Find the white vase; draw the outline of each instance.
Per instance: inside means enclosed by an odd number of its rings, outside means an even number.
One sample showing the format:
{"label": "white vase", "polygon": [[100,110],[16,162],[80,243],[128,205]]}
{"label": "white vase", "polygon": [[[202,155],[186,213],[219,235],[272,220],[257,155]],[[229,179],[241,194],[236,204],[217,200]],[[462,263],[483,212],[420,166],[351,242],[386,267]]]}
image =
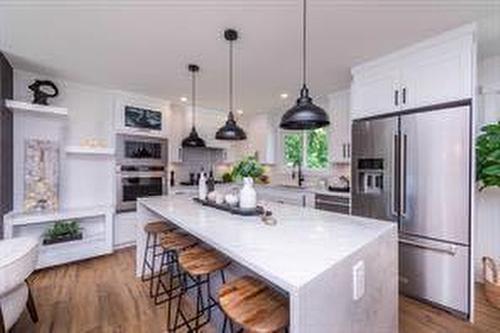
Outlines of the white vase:
{"label": "white vase", "polygon": [[240,208],[249,209],[255,208],[257,203],[257,195],[255,190],[253,186],[253,179],[249,177],[245,177],[243,180],[244,184],[241,190],[240,191]]}
{"label": "white vase", "polygon": [[204,173],[201,173],[199,181],[198,190],[198,194],[199,199],[204,201],[205,200],[207,199],[207,194],[208,190],[206,182],[206,178]]}

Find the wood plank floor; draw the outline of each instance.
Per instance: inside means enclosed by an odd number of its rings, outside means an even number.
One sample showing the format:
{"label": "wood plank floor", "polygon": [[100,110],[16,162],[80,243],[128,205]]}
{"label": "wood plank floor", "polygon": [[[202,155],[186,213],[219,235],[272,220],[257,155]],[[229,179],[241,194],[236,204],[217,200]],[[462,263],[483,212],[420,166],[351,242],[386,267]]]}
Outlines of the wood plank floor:
{"label": "wood plank floor", "polygon": [[[148,288],[134,276],[135,249],[131,248],[118,251],[111,255],[40,271],[34,274],[31,279],[35,301],[39,312],[40,322],[36,325],[32,324],[26,312],[13,329],[12,333],[48,332],[52,333],[129,333],[154,333],[165,332],[166,306],[154,306],[148,295]],[[455,318],[444,312],[404,297],[400,297],[400,333],[469,333],[483,332],[487,333],[500,332],[500,311],[490,306],[483,297],[481,287],[477,286],[476,322],[472,325]]]}

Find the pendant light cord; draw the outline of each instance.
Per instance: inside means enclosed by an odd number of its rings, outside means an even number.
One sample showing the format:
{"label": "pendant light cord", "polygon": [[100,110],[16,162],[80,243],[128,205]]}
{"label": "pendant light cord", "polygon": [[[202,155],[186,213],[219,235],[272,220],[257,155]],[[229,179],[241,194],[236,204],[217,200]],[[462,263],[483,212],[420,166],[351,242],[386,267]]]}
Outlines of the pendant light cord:
{"label": "pendant light cord", "polygon": [[231,39],[229,47],[229,117],[232,118],[233,116],[232,112],[233,110],[233,42]]}
{"label": "pendant light cord", "polygon": [[195,100],[196,96],[196,82],[195,84],[196,79],[196,75],[195,71],[192,71],[192,127],[194,130],[195,126],[195,110],[196,104]]}
{"label": "pendant light cord", "polygon": [[306,4],[306,0],[303,0],[303,22],[302,32],[303,36],[302,55],[302,73],[303,85],[305,88],[307,79],[306,72],[306,65],[307,61],[306,57],[307,57],[306,51],[307,37],[307,28],[306,30],[307,22],[307,11],[306,13],[307,8]]}

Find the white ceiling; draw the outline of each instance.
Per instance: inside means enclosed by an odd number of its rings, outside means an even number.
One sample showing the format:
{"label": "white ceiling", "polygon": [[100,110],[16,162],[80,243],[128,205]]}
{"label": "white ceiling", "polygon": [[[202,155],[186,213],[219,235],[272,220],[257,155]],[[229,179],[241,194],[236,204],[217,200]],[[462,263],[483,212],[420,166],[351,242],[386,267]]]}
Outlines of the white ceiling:
{"label": "white ceiling", "polygon": [[[199,81],[199,104],[211,108],[226,108],[227,102],[228,48],[221,35],[224,28],[233,27],[240,31],[241,38],[236,45],[236,107],[251,112],[282,108],[293,102],[299,88],[300,40],[300,16],[301,2],[297,0],[166,0],[70,1],[30,1],[19,0],[0,2],[0,50],[4,51],[13,63],[14,67],[100,86],[131,91],[178,101],[180,96],[189,95],[191,85],[185,65],[193,61],[201,66]],[[379,56],[460,25],[500,12],[500,1],[470,1],[336,0],[309,0],[309,52],[310,85],[313,95],[323,95],[338,89],[348,87],[350,81],[349,68],[363,61]],[[279,99],[280,92],[289,92],[290,98],[285,104]]]}

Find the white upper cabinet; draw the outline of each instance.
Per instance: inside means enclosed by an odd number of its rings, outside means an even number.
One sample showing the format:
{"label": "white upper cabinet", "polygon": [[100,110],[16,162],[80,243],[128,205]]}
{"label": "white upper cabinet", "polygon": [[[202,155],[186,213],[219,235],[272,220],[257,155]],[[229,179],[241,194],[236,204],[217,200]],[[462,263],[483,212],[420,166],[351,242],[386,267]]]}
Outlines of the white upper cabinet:
{"label": "white upper cabinet", "polygon": [[353,119],[373,116],[384,113],[395,111],[399,106],[398,86],[400,78],[400,72],[398,67],[394,66],[384,66],[386,67],[367,70],[355,76],[351,87],[352,91],[352,109],[351,113]]}
{"label": "white upper cabinet", "polygon": [[334,93],[328,96],[329,101],[328,104],[328,112],[330,116],[331,124],[329,128],[330,134],[329,150],[331,163],[350,163],[350,104],[350,90],[342,90]]}
{"label": "white upper cabinet", "polygon": [[179,163],[183,161],[182,139],[187,135],[188,122],[187,124],[186,113],[184,107],[173,105],[170,112],[169,117],[168,126],[169,124],[169,143],[169,161],[175,163]]}
{"label": "white upper cabinet", "polygon": [[271,114],[261,113],[262,114],[257,114],[251,117],[248,122],[247,137],[248,137],[245,150],[247,154],[257,153],[257,156],[260,162],[264,164],[275,164],[276,158],[276,146],[277,128],[274,127],[275,122]]}
{"label": "white upper cabinet", "polygon": [[379,59],[363,64],[352,69],[353,76],[351,98],[352,107],[351,118],[357,119],[406,110],[436,104],[471,98],[473,94],[473,86],[474,62],[476,49],[475,36],[475,25],[467,25]]}

